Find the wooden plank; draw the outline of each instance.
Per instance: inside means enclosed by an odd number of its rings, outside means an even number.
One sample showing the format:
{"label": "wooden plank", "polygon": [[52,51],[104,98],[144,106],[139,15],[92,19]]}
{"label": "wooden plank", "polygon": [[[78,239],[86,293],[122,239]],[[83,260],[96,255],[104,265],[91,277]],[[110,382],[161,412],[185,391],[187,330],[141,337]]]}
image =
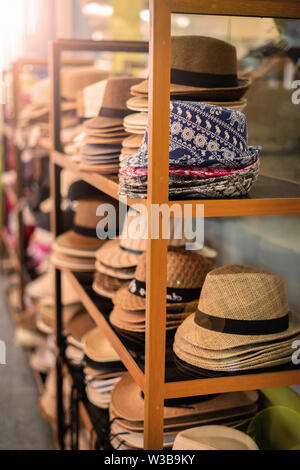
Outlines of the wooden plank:
{"label": "wooden plank", "polygon": [[151,234],[153,224],[151,208],[153,204],[167,203],[169,190],[169,110],[171,46],[170,42],[171,26],[170,16],[163,2],[159,7],[154,9],[156,1],[150,1],[151,20],[150,33],[151,37],[150,46],[149,116],[149,152],[148,175],[148,224],[149,234],[147,254],[147,298],[146,321],[145,398],[145,418],[144,445],[146,450],[163,449],[163,406],[164,402],[163,389],[165,370],[166,301],[167,247],[167,240],[157,239],[152,239]]}
{"label": "wooden plank", "polygon": [[155,0],[159,3],[164,3],[172,13],[178,13],[202,14],[211,15],[244,16],[284,18],[300,18],[300,5],[298,0],[225,0],[172,0]]}
{"label": "wooden plank", "polygon": [[70,270],[65,270],[66,273],[79,295],[83,304],[88,312],[94,320],[97,325],[101,328],[113,347],[120,357],[123,363],[141,389],[144,390],[144,375],[143,373],[117,335],[113,330],[108,322],[102,314],[89,296]]}
{"label": "wooden plank", "polygon": [[164,391],[166,399],[210,394],[219,393],[266,388],[272,388],[295,385],[299,384],[300,376],[300,370],[288,370],[290,371],[273,372],[257,374],[241,375],[228,377],[201,379],[166,383],[164,387]]}

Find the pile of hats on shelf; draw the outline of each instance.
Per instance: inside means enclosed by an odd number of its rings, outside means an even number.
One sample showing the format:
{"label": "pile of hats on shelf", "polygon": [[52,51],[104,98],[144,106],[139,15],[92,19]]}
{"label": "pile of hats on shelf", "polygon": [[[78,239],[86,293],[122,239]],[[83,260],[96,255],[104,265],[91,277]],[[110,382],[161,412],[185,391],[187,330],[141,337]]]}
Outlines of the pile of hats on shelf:
{"label": "pile of hats on shelf", "polygon": [[[192,397],[165,401],[164,412],[164,448],[171,448],[178,433],[194,426],[214,424],[238,427],[246,423],[257,411],[258,392],[254,391],[236,392],[216,395]],[[144,401],[142,391],[129,374],[126,373],[112,391],[110,407],[111,429],[111,443],[114,448],[120,450],[136,450],[144,448]]]}
{"label": "pile of hats on shelf", "polygon": [[[115,220],[118,224],[118,205],[117,201],[106,195],[100,193],[97,198],[93,197],[84,199],[80,199],[77,203],[77,207],[74,218],[73,228],[57,237],[53,245],[52,263],[57,267],[63,269],[69,269],[78,273],[93,273],[95,268],[95,260],[96,252],[106,241],[97,237],[97,226],[105,217],[105,213],[97,217],[97,210],[100,205],[110,204],[115,208],[117,216]],[[107,228],[103,227],[103,231]],[[110,231],[113,228],[109,227]]]}
{"label": "pile of hats on shelf", "polygon": [[[182,248],[170,245],[167,256],[167,302],[166,327],[167,331],[174,331],[182,322],[195,308],[195,302],[199,297],[204,280],[208,272],[211,270],[213,265],[212,261],[197,253],[186,251]],[[146,253],[143,253],[139,258],[134,278],[131,282],[126,284],[118,290],[113,299],[114,308],[110,316],[110,323],[118,330],[120,334],[138,343],[144,344],[144,338],[146,326]]]}
{"label": "pile of hats on shelf", "polygon": [[178,369],[187,376],[216,376],[237,373],[270,370],[285,364],[291,367],[292,343],[300,338],[300,317],[289,309],[285,283],[284,279],[280,276],[257,268],[238,265],[228,265],[211,271],[206,277],[196,312],[189,316],[177,330],[174,343],[174,350]]}
{"label": "pile of hats on shelf", "polygon": [[86,393],[88,398],[91,403],[99,408],[108,409],[110,404],[111,393],[114,387],[120,380],[125,371],[125,369],[119,357],[110,344],[100,327],[95,327],[89,331],[82,337],[81,342],[84,353],[84,371],[86,386]]}
{"label": "pile of hats on shelf", "polygon": [[[172,65],[171,82],[169,175],[170,179],[169,192],[171,199],[186,198],[215,198],[238,197],[247,195],[258,176],[260,146],[248,146],[247,125],[245,116],[241,111],[247,103],[241,98],[250,86],[250,79],[238,78],[236,51],[232,45],[216,39],[193,36],[172,38]],[[120,174],[120,195],[135,198],[145,198],[147,193],[148,163],[148,132],[147,130],[139,149],[131,148],[122,150]],[[141,106],[141,121],[146,125],[147,115],[144,111],[148,101],[148,80],[132,87],[131,92],[137,96],[129,100],[127,105],[136,107]]]}
{"label": "pile of hats on shelf", "polygon": [[123,125],[123,118],[132,112],[126,108],[126,103],[130,95],[130,88],[139,82],[139,79],[124,77],[113,77],[108,79],[105,86],[103,99],[98,116],[85,121],[82,126],[84,134],[83,144],[80,149],[81,163],[81,169],[88,171],[95,171],[104,174],[117,174],[119,167],[119,157],[123,140],[129,135]]}

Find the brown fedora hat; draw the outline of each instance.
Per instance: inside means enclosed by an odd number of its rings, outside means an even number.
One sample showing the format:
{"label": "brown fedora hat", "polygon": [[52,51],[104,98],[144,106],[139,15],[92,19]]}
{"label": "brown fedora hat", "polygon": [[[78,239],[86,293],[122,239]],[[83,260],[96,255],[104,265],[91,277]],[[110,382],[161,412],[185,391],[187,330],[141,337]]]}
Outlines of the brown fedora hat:
{"label": "brown fedora hat", "polygon": [[101,247],[106,241],[97,238],[96,229],[98,223],[101,219],[96,215],[98,207],[103,204],[110,204],[114,206],[117,215],[116,220],[118,224],[118,202],[114,199],[102,193],[98,198],[83,199],[78,202],[77,208],[74,219],[73,229],[57,237],[55,242],[54,249],[64,254],[73,256],[94,257],[95,251]]}
{"label": "brown fedora hat", "polygon": [[[211,270],[213,265],[212,261],[196,253],[179,248],[172,248],[168,250],[167,259],[167,306],[183,306],[199,297],[206,275]],[[144,252],[140,257],[136,270],[135,277],[131,283],[123,286],[116,294],[114,298],[114,304],[126,310],[141,310],[145,309],[146,303],[146,255]]]}
{"label": "brown fedora hat", "polygon": [[229,265],[214,270],[209,273],[205,281],[196,313],[187,318],[180,327],[175,338],[175,346],[179,338],[185,338],[186,344],[190,344],[190,351],[184,346],[185,351],[193,353],[194,346],[199,346],[204,349],[213,350],[228,350],[240,347],[246,347],[250,350],[259,344],[276,345],[280,341],[291,340],[300,333],[300,317],[289,310],[285,282],[283,278],[276,274],[256,268],[238,265]]}
{"label": "brown fedora hat", "polygon": [[97,272],[95,272],[93,286],[93,290],[97,293],[102,296],[107,297],[112,299],[114,296],[117,290],[124,284],[124,279],[123,281],[117,278],[118,277],[113,277],[103,273]]}
{"label": "brown fedora hat", "polygon": [[[63,69],[61,75],[61,91],[62,97],[68,100],[76,100],[79,92],[90,85],[103,80],[108,77],[108,72],[94,68],[94,67],[89,66],[87,67],[79,67],[67,69]],[[76,107],[76,101],[75,104]]]}
{"label": "brown fedora hat", "polygon": [[130,97],[130,91],[131,87],[139,83],[142,80],[125,76],[123,77],[113,77],[108,79],[99,116],[85,122],[84,127],[99,129],[105,129],[123,126],[123,119],[132,112],[126,107],[126,103]]}
{"label": "brown fedora hat", "polygon": [[86,311],[82,310],[82,311],[75,315],[66,325],[66,329],[67,333],[73,337],[77,342],[81,343],[82,337],[96,326],[92,318]]}
{"label": "brown fedora hat", "polygon": [[[237,59],[236,50],[234,46],[224,41],[214,38],[199,36],[173,36],[171,44],[171,94],[194,94],[202,98],[213,98],[219,100],[233,101],[241,98],[250,86],[252,80],[245,78],[239,78],[237,71]],[[135,94],[148,95],[148,79],[141,83],[133,86],[132,90]]]}
{"label": "brown fedora hat", "polygon": [[[164,417],[165,421],[176,420],[182,417],[201,416],[204,418],[206,416],[216,415],[221,412],[250,407],[258,401],[258,393],[253,390],[248,392],[236,392],[221,394],[213,398],[203,401],[197,402],[188,406],[174,407],[164,406]],[[127,372],[115,387],[112,393],[111,400],[111,409],[115,415],[128,421],[139,422],[144,422],[144,402],[141,391],[139,387]]]}

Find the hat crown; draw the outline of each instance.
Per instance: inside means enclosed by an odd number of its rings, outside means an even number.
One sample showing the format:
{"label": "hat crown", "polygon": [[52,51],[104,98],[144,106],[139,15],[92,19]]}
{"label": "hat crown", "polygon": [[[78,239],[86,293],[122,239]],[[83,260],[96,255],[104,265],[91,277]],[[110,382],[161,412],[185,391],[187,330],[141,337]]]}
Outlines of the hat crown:
{"label": "hat crown", "polygon": [[[247,124],[245,115],[239,111],[205,103],[182,101],[171,101],[170,106],[170,136],[169,147],[170,163],[181,166],[185,164],[191,166],[206,167],[209,161],[209,167],[226,167],[231,169],[247,167],[256,162],[260,147],[250,148],[248,146]],[[148,130],[137,154],[129,157],[125,162],[130,166],[146,166],[148,157]]]}
{"label": "hat crown", "polygon": [[[185,251],[183,248],[171,248],[167,254],[167,288],[180,288],[190,289],[202,287],[205,278],[207,274],[212,268],[213,264],[212,261],[197,253]],[[142,282],[146,282],[146,253],[143,253],[140,258],[137,267],[135,275],[135,279]]]}
{"label": "hat crown", "polygon": [[102,218],[106,217],[107,214],[101,216],[97,216],[97,208],[103,204],[109,204],[113,205],[116,211],[116,226],[118,227],[119,214],[118,213],[118,203],[113,199],[103,194],[101,197],[97,198],[82,199],[78,201],[76,210],[74,218],[74,225],[90,229],[95,229],[95,237],[96,235],[96,229],[97,225]]}
{"label": "hat crown", "polygon": [[201,294],[198,309],[202,312],[208,315],[222,318],[240,320],[266,320],[279,318],[285,316],[288,312],[288,303],[285,282],[281,276],[256,268],[239,265],[230,265],[215,269],[208,274],[204,283]]}
{"label": "hat crown", "polygon": [[97,69],[93,67],[76,67],[78,68],[63,69],[61,75],[61,93],[62,97],[68,100],[76,100],[77,96],[77,93],[90,85],[103,80],[107,78],[109,74],[108,72],[103,70]]}
{"label": "hat crown", "polygon": [[108,79],[105,90],[101,109],[99,115],[102,116],[102,108],[109,108],[119,110],[127,110],[126,102],[127,102],[131,95],[130,92],[130,88],[135,85],[141,82],[141,79],[134,78],[124,76],[126,77],[112,77]]}
{"label": "hat crown", "polygon": [[191,72],[218,74],[224,75],[229,74],[237,74],[237,59],[236,48],[232,45],[224,41],[210,37],[198,36],[173,36],[171,44],[171,67],[175,69],[183,70]]}

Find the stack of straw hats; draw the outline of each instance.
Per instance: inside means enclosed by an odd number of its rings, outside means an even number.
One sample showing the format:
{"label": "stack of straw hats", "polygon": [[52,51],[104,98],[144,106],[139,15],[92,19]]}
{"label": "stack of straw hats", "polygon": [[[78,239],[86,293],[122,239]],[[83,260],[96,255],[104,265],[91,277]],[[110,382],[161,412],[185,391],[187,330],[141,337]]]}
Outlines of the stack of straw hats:
{"label": "stack of straw hats", "polygon": [[[170,94],[172,100],[176,100],[204,102],[226,107],[240,112],[247,106],[247,101],[243,96],[251,84],[248,78],[239,78],[237,74],[237,61],[235,48],[226,42],[212,38],[197,36],[173,36],[171,42],[171,85]],[[142,143],[142,139],[148,124],[148,79],[130,88],[132,96],[127,102],[127,107],[134,113],[124,119],[124,128],[132,134],[122,145],[121,162],[126,156],[136,154]]]}
{"label": "stack of straw hats", "polygon": [[[224,107],[209,104],[184,101],[172,101],[170,105],[170,128],[169,173],[170,179],[169,190],[170,198],[174,199],[183,198],[218,198],[239,197],[247,195],[258,176],[260,147],[248,146],[247,124],[245,115],[238,111],[234,111]],[[122,159],[120,171],[120,194],[129,197],[146,197],[147,193],[148,167],[148,132],[146,132],[143,142],[136,154]]]}
{"label": "stack of straw hats", "polygon": [[215,425],[208,425],[184,430],[177,435],[173,446],[173,450],[259,450],[254,440],[242,431],[225,426]]}
{"label": "stack of straw hats", "polygon": [[190,374],[223,375],[229,373],[255,372],[286,365],[292,367],[292,343],[299,338],[300,330],[300,317],[289,309],[285,283],[284,279],[280,276],[257,268],[238,265],[229,265],[211,271],[207,276],[202,290],[198,307],[195,313],[189,316],[177,330],[174,343],[174,350],[180,370]]}
{"label": "stack of straw hats", "polygon": [[[178,248],[170,247],[167,256],[167,330],[173,330],[177,328],[186,317],[194,309],[207,273],[211,270],[213,265],[212,261],[197,253],[186,251],[182,248]],[[110,322],[122,335],[136,342],[143,343],[146,325],[145,311],[146,307],[146,252],[140,256],[134,278],[131,282],[126,284],[119,289],[113,298],[114,308],[110,316]]]}
{"label": "stack of straw hats", "polygon": [[98,238],[96,229],[98,224],[105,216],[97,217],[97,209],[100,205],[109,204],[115,208],[117,215],[114,222],[118,223],[118,205],[117,201],[102,193],[98,198],[82,199],[78,202],[77,209],[75,214],[73,228],[69,231],[57,237],[53,245],[52,261],[54,265],[62,269],[66,268],[76,272],[94,272],[95,266],[95,256],[96,252],[106,241]]}
{"label": "stack of straw hats", "polygon": [[[254,391],[238,392],[222,394],[215,396],[194,397],[165,401],[164,414],[164,448],[171,448],[178,432],[193,426],[216,423],[231,426],[236,426],[240,425],[253,416],[257,410],[258,393]],[[127,372],[115,387],[111,395],[110,416],[112,421],[111,428],[111,443],[115,449],[144,449],[144,404],[143,393]]]}
{"label": "stack of straw hats", "polygon": [[126,102],[130,94],[130,87],[138,83],[139,79],[124,77],[114,77],[108,79],[107,82],[101,107],[98,116],[85,121],[83,125],[83,130],[85,134],[83,145],[80,150],[81,160],[81,168],[86,171],[96,171],[105,174],[111,174],[118,173],[119,162],[119,158],[122,142],[128,135],[124,128],[123,123],[124,116],[132,112],[126,109]]}
{"label": "stack of straw hats", "polygon": [[74,315],[68,322],[65,322],[66,342],[67,345],[66,350],[66,357],[71,364],[75,366],[82,366],[84,357],[83,345],[82,338],[91,330],[95,327],[95,323],[87,312],[82,308],[79,312]]}
{"label": "stack of straw hats", "polygon": [[89,400],[93,405],[103,409],[108,409],[110,404],[111,391],[124,373],[125,369],[118,356],[105,336],[100,328],[96,327],[83,336],[81,341],[85,355],[84,362],[85,365],[84,370],[86,385],[86,393]]}

